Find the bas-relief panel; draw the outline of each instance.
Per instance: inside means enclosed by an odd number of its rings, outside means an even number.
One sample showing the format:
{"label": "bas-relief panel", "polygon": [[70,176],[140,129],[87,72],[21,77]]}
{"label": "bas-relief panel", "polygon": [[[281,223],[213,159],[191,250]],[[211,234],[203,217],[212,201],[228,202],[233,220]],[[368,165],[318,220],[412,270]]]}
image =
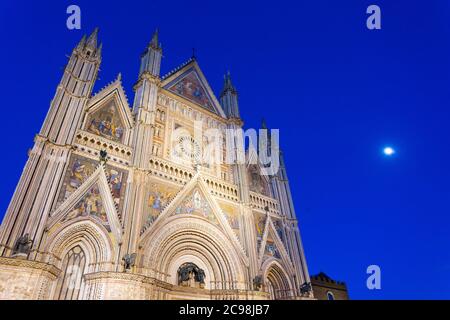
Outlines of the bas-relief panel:
{"label": "bas-relief panel", "polygon": [[153,183],[151,186],[150,190],[145,206],[146,221],[146,225],[151,225],[159,216],[162,211],[171,201],[174,197],[178,191],[176,188],[164,185]]}
{"label": "bas-relief panel", "polygon": [[183,78],[169,87],[169,90],[179,95],[208,109],[209,110],[214,112],[214,108],[210,100],[206,91],[200,81],[198,77],[196,72],[193,70],[186,74]]}
{"label": "bas-relief panel", "polygon": [[[58,200],[61,203],[66,199],[80,186],[93,174],[100,162],[74,154],[70,158],[69,164],[64,179],[62,188],[59,195]],[[126,171],[107,165],[106,170],[113,199],[119,210],[120,213],[122,210],[127,178],[128,173]]]}
{"label": "bas-relief panel", "polygon": [[257,165],[250,165],[248,170],[249,186],[250,190],[257,193],[267,196],[270,196],[270,190],[267,182],[263,176],[261,176],[260,171],[260,167]]}
{"label": "bas-relief panel", "polygon": [[205,218],[211,222],[218,225],[219,223],[207,201],[203,197],[198,189],[196,189],[189,195],[175,211],[175,214],[180,214],[194,215],[199,216]]}
{"label": "bas-relief panel", "polygon": [[106,138],[114,141],[122,143],[123,141],[125,129],[121,119],[114,99],[107,104],[88,116],[87,123],[87,131]]}
{"label": "bas-relief panel", "polygon": [[68,221],[74,219],[78,217],[82,217],[91,216],[99,222],[106,228],[109,233],[111,230],[108,220],[103,201],[97,184],[94,184],[89,190],[68,214],[63,218],[62,222]]}

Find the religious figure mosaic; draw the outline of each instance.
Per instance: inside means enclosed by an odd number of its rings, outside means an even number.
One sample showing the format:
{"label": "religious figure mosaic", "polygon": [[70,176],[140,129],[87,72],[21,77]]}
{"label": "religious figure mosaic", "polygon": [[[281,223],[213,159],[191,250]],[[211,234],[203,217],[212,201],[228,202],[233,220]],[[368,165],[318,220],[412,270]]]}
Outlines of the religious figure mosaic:
{"label": "religious figure mosaic", "polygon": [[261,241],[265,230],[265,228],[267,217],[265,214],[255,213],[254,217],[255,219],[255,224],[257,239],[259,241]]}
{"label": "religious figure mosaic", "polygon": [[280,259],[281,257],[280,253],[275,243],[271,233],[269,232],[267,237],[266,244],[265,248],[264,253],[266,256],[274,257]]}
{"label": "religious figure mosaic", "polygon": [[[58,198],[60,203],[64,201],[93,174],[99,164],[98,162],[91,159],[74,154],[71,157],[64,179],[63,185]],[[127,172],[118,168],[107,165],[106,170],[111,190],[112,197],[120,212],[122,211],[123,200],[126,188]]]}
{"label": "religious figure mosaic", "polygon": [[218,221],[209,205],[202,195],[200,194],[199,190],[195,190],[192,194],[185,199],[180,206],[176,209],[175,214],[185,214],[196,215],[204,218],[218,225]]}
{"label": "religious figure mosaic", "polygon": [[83,197],[65,217],[64,216],[63,222],[71,220],[80,217],[84,217],[91,216],[99,222],[111,233],[111,229],[108,220],[103,201],[100,194],[100,191],[97,184],[94,184],[89,190]]}
{"label": "religious figure mosaic", "polygon": [[120,118],[118,110],[114,100],[112,100],[106,105],[102,107],[89,116],[87,122],[87,131],[106,138],[112,140],[116,142],[123,142],[123,138],[125,129]]}
{"label": "religious figure mosaic", "polygon": [[200,81],[196,72],[193,70],[186,74],[183,78],[171,86],[169,90],[177,94],[214,112],[214,108],[208,96],[208,95]]}
{"label": "religious figure mosaic", "polygon": [[284,235],[283,226],[281,220],[277,219],[274,219],[273,221],[275,229],[278,235],[282,242],[284,242]]}
{"label": "religious figure mosaic", "polygon": [[177,191],[175,188],[164,186],[157,184],[152,184],[149,194],[146,205],[146,214],[147,216],[146,225],[150,225],[157,219],[164,208],[168,205],[175,195]]}
{"label": "religious figure mosaic", "polygon": [[[240,228],[239,213],[237,209],[233,206],[228,205],[222,202],[218,202],[230,226],[233,230],[238,231]],[[239,234],[238,232],[235,233]]]}
{"label": "religious figure mosaic", "polygon": [[250,165],[249,168],[248,174],[249,178],[249,186],[251,191],[267,196],[270,196],[270,193],[268,184],[266,180],[262,177],[260,173],[260,169],[258,165]]}

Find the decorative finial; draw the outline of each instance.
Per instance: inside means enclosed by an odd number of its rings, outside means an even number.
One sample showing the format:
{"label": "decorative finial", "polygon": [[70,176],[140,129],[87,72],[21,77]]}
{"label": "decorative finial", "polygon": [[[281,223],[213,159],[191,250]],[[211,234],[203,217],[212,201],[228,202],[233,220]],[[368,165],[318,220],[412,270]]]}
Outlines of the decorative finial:
{"label": "decorative finial", "polygon": [[196,59],[195,48],[192,48],[192,57],[191,57],[194,61]]}

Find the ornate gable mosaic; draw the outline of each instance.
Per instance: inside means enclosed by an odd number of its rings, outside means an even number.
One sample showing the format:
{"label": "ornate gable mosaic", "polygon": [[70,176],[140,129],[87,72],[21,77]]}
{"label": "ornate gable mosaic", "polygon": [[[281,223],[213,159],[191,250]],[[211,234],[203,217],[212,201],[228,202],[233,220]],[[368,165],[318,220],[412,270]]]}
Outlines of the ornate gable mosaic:
{"label": "ornate gable mosaic", "polygon": [[[94,172],[99,164],[100,162],[74,154],[71,157],[63,182],[63,184],[58,199],[58,203],[62,203],[66,199],[91,176]],[[106,168],[106,172],[112,196],[120,214],[122,210],[127,178],[128,173],[124,170],[107,165]]]}
{"label": "ornate gable mosaic", "polygon": [[65,217],[63,220],[63,222],[71,220],[80,217],[85,217],[89,216],[92,217],[105,227],[108,232],[111,232],[111,229],[108,220],[103,201],[101,197],[100,191],[97,184],[94,184],[89,190],[83,197],[75,206]]}
{"label": "ornate gable mosaic", "polygon": [[96,111],[89,115],[87,120],[86,129],[89,132],[117,142],[123,143],[125,128],[120,117],[118,108],[114,99],[111,99],[106,105],[101,107]]}
{"label": "ornate gable mosaic", "polygon": [[204,107],[212,112],[216,112],[216,111],[206,90],[202,84],[198,75],[195,70],[191,69],[181,76],[181,79],[172,84],[169,84],[168,90],[189,100]]}
{"label": "ornate gable mosaic", "polygon": [[211,222],[218,225],[219,223],[210,206],[201,193],[198,189],[195,189],[182,203],[176,210],[174,214],[181,214],[196,215],[205,218]]}

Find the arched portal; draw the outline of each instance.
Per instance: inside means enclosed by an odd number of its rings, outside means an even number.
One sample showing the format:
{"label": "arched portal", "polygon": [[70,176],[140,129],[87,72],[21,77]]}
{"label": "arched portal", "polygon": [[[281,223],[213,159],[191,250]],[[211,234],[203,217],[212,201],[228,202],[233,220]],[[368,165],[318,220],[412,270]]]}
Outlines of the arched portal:
{"label": "arched portal", "polygon": [[50,295],[52,299],[65,300],[80,300],[89,299],[90,289],[85,281],[85,275],[93,272],[104,271],[110,271],[106,268],[112,260],[113,253],[111,240],[102,226],[89,219],[84,219],[71,224],[68,222],[50,234],[46,246],[46,251],[51,254],[52,260],[48,261],[55,264],[62,272],[55,281]]}
{"label": "arched portal", "polygon": [[293,292],[291,283],[287,274],[283,267],[277,262],[273,261],[273,262],[267,265],[265,269],[265,277],[264,275],[266,289],[269,293],[271,300],[277,300],[288,299],[293,296]]}
{"label": "arched portal", "polygon": [[187,217],[174,216],[168,219],[166,223],[143,239],[143,252],[144,256],[143,267],[147,269],[157,270],[159,279],[179,286],[179,275],[180,267],[192,264],[203,271],[202,276],[205,285],[197,287],[213,290],[241,289],[245,287],[244,261],[230,239],[216,226],[201,218],[191,216]]}

